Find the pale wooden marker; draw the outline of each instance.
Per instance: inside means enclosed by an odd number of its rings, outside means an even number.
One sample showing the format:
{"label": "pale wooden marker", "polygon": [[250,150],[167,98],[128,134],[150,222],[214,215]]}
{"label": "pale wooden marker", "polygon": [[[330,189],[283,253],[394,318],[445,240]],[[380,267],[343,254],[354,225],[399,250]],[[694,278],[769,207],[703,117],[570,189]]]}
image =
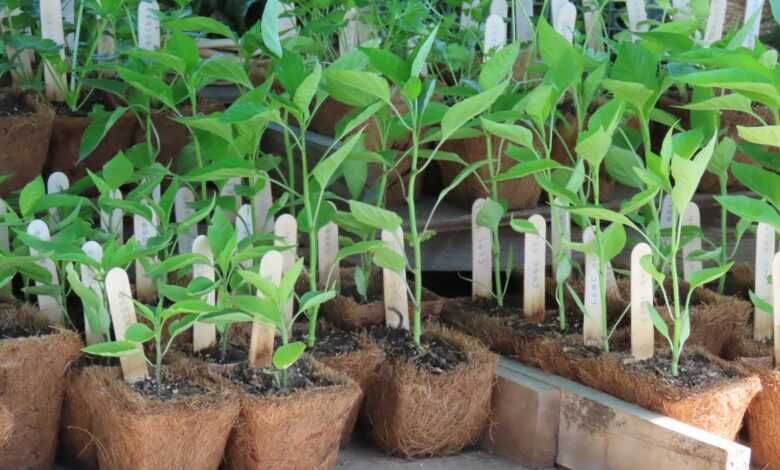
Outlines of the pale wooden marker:
{"label": "pale wooden marker", "polygon": [[[114,332],[116,340],[124,340],[126,330],[137,321],[129,280],[126,272],[120,268],[113,268],[108,272],[105,282],[105,289]],[[142,345],[138,344],[138,354],[134,354],[120,357],[120,364],[124,380],[130,383],[134,383],[148,378],[148,369],[146,364]]]}
{"label": "pale wooden marker", "polygon": [[334,288],[339,291],[340,283],[340,263],[338,258],[339,244],[339,230],[337,224],[330,222],[319,230],[317,238],[318,248],[318,276],[320,287],[327,289]]}
{"label": "pale wooden marker", "polygon": [[[138,300],[144,302],[151,302],[156,297],[155,286],[151,279],[147,276],[144,267],[139,259],[135,261],[135,281]],[[143,247],[146,247],[149,240],[157,235],[157,213],[153,211],[152,222],[137,214],[133,215],[134,227],[134,236],[138,244]]]}
{"label": "pale wooden marker", "polygon": [[270,178],[269,180],[266,174],[266,183],[260,191],[254,195],[254,207],[255,211],[254,215],[255,233],[272,232],[274,227],[274,220],[273,216],[269,214],[273,204],[273,199]]}
{"label": "pale wooden marker", "polygon": [[[776,236],[774,228],[765,223],[759,223],[756,230],[755,266],[754,269],[754,291],[757,296],[772,305],[773,301],[773,289],[771,280],[772,270],[772,258],[775,251],[775,238]],[[754,325],[753,338],[757,341],[761,341],[769,339],[773,337],[773,321],[772,312],[766,312],[756,307],[754,315]]]}
{"label": "pale wooden marker", "polygon": [[586,38],[587,38],[586,47],[594,51],[599,51],[603,50],[602,29],[601,27],[603,23],[601,16],[594,12],[597,6],[593,0],[583,0],[583,4],[585,11],[583,15],[584,19]]}
{"label": "pale wooden marker", "polygon": [[479,7],[480,0],[467,0],[463,2],[460,19],[460,24],[462,29],[465,29],[477,26],[477,24],[470,14],[470,10],[474,9]]}
{"label": "pale wooden marker", "polygon": [[[671,197],[667,195],[662,200],[660,216],[659,221],[659,226],[660,230],[669,229],[672,227],[673,219],[672,221],[673,213],[673,209]],[[663,238],[664,242],[668,244],[671,240],[671,236],[664,236]]]}
{"label": "pale wooden marker", "polygon": [[[202,277],[214,282],[215,276],[215,271],[213,265],[213,256],[206,236],[201,235],[195,238],[192,247],[192,252],[206,256],[209,260],[209,264],[199,263],[193,265],[193,278]],[[216,329],[216,325],[200,322],[195,322],[193,326],[193,351],[196,352],[213,347],[217,343]],[[203,300],[212,306],[216,305],[216,292],[213,290],[204,296]]]}
{"label": "pale wooden marker", "polygon": [[[780,282],[773,282],[772,290],[773,292],[773,337],[773,356],[775,368],[778,366],[778,358],[780,358]],[[774,255],[772,267],[772,279],[780,279],[780,253]]]}
{"label": "pale wooden marker", "polygon": [[161,200],[161,196],[162,192],[160,185],[156,185],[152,191],[152,199],[155,203],[159,204]]}
{"label": "pale wooden marker", "polygon": [[[696,251],[701,250],[702,246],[701,237],[697,236],[682,247],[683,267],[683,278],[687,281],[693,273],[703,269],[703,265],[702,261],[692,260],[689,259],[690,254]],[[701,227],[700,212],[698,207],[695,203],[690,202],[683,213],[682,220],[683,227],[690,226]]]}
{"label": "pale wooden marker", "polygon": [[[109,212],[101,211],[100,216],[100,223],[101,229],[116,235],[117,239],[120,243],[124,243],[124,211],[120,208],[115,208]],[[111,192],[110,198],[122,201],[123,197],[121,190],[117,189]]]}
{"label": "pale wooden marker", "polygon": [[[48,177],[46,185],[47,189],[47,194],[55,194],[65,192],[70,186],[68,176],[61,172],[54,172]],[[49,212],[54,222],[59,222],[60,218],[60,211],[55,207],[51,207]]]}
{"label": "pale wooden marker", "polygon": [[[274,233],[277,238],[274,243],[278,247],[287,247],[280,253],[282,257],[282,274],[287,273],[297,260],[298,233],[297,220],[289,214],[282,214],[276,221],[274,229]],[[293,307],[293,299],[289,300],[285,314],[287,322],[292,319]]]}
{"label": "pale wooden marker", "polygon": [[618,286],[614,270],[611,264],[611,262],[607,262],[605,269],[605,292],[607,296],[616,299],[622,299],[622,296],[618,287]]}
{"label": "pale wooden marker", "polygon": [[710,0],[709,11],[709,15],[705,30],[704,39],[705,44],[709,45],[721,39],[723,34],[723,30],[725,21],[727,6],[727,0]]}
{"label": "pale wooden marker", "polygon": [[[69,24],[75,26],[75,0],[62,0],[62,10],[63,24]],[[75,33],[72,32],[67,34],[66,39],[66,43],[67,47],[71,50],[71,55],[74,48],[75,37]]]}
{"label": "pale wooden marker", "polygon": [[113,31],[110,24],[103,33],[97,46],[97,52],[99,56],[105,57],[109,57],[114,55],[116,51],[116,43],[113,35]]}
{"label": "pale wooden marker", "polygon": [[631,351],[633,359],[640,360],[652,358],[654,354],[654,328],[647,305],[653,303],[653,288],[651,275],[640,265],[640,261],[643,257],[651,255],[651,248],[645,243],[639,243],[633,249],[631,255],[631,302],[630,306],[631,336]]}
{"label": "pale wooden marker", "polygon": [[[278,29],[281,39],[288,39],[297,36],[297,25],[295,16],[290,14],[294,10],[294,6],[289,3],[281,3],[283,13],[278,20]],[[287,15],[283,14],[287,12]]]}
{"label": "pale wooden marker", "polygon": [[[644,0],[626,0],[627,13],[629,26],[629,30],[634,33],[641,32],[646,32],[648,28],[647,21],[646,5]],[[635,35],[633,39],[638,39]]]}
{"label": "pale wooden marker", "polygon": [[[551,207],[551,244],[552,250],[553,264],[556,272],[561,254],[566,257],[571,258],[571,248],[563,248],[564,241],[571,241],[571,217],[569,211],[564,208],[557,206],[567,206],[568,204],[557,197]],[[552,274],[555,276],[555,272]]]}
{"label": "pale wooden marker", "polygon": [[155,0],[143,0],[139,3],[138,10],[138,47],[147,50],[155,50],[161,48],[161,40],[159,16],[160,10],[159,3]]}
{"label": "pale wooden marker", "polygon": [[[0,250],[8,252],[10,249],[10,239],[8,227],[5,223],[0,222]],[[0,199],[0,220],[7,214],[7,205],[4,200]]]}
{"label": "pale wooden marker", "polygon": [[[584,342],[586,346],[592,346],[601,347],[603,344],[602,327],[602,299],[600,295],[600,284],[599,261],[597,254],[593,253],[585,253],[585,275],[584,298],[584,306],[586,310],[583,320],[583,326]],[[595,231],[593,227],[587,227],[583,233],[583,243],[587,244],[595,242]]]}
{"label": "pale wooden marker", "polygon": [[492,298],[492,274],[493,269],[492,246],[491,232],[489,228],[481,226],[477,224],[477,217],[485,202],[485,198],[479,198],[473,202],[471,215],[472,227],[472,299],[481,298]]}
{"label": "pale wooden marker", "polygon": [[537,234],[525,233],[524,242],[523,301],[523,313],[525,318],[543,319],[545,312],[545,280],[546,258],[546,221],[541,215],[535,214],[527,219],[535,226]]}
{"label": "pale wooden marker", "polygon": [[[398,328],[409,330],[410,325],[409,318],[409,304],[407,298],[407,286],[405,269],[402,273],[397,273],[391,270],[383,268],[383,292],[385,307],[385,319],[387,327]],[[403,237],[403,230],[399,226],[394,233],[386,230],[382,230],[381,238],[387,245],[392,250],[405,257]]]}
{"label": "pale wooden marker", "polygon": [[[251,368],[266,367],[271,366],[273,354],[275,331],[273,327],[265,323],[255,320],[252,325],[252,330],[249,357],[249,364]],[[259,271],[260,275],[267,280],[277,285],[279,284],[282,276],[283,257],[281,253],[274,250],[265,254],[261,260]],[[258,291],[256,296],[263,297],[262,293]]]}
{"label": "pale wooden marker", "polygon": [[[45,295],[38,295],[37,298],[39,309],[45,318],[53,325],[64,325],[64,314],[63,309],[55,297]],[[51,276],[51,285],[59,285],[58,275],[55,264],[51,258],[44,256],[35,249],[29,248],[30,255],[34,257],[41,257],[37,260],[37,264],[47,270]],[[30,222],[27,229],[27,233],[32,236],[44,241],[50,241],[50,235],[48,227],[43,221],[37,219]],[[36,285],[42,285],[42,284],[36,281]]]}
{"label": "pale wooden marker", "polygon": [[242,184],[242,179],[238,177],[234,177],[228,179],[221,188],[220,193],[220,197],[233,197],[234,201],[232,209],[225,212],[226,215],[231,222],[235,223],[236,213],[242,202],[241,196],[237,195],[236,188]]}
{"label": "pale wooden marker", "polygon": [[507,0],[492,0],[490,6],[489,13],[490,15],[495,14],[500,16],[504,18],[507,18],[509,14],[509,8]]}
{"label": "pale wooden marker", "polygon": [[367,25],[357,19],[360,16],[358,8],[353,7],[345,14],[346,24],[339,34],[339,51],[341,56],[354,49],[364,42],[370,39],[370,32]]}
{"label": "pale wooden marker", "polygon": [[484,39],[484,50],[487,51],[496,50],[500,49],[506,45],[507,37],[507,27],[503,17],[492,13],[486,20]]}
{"label": "pale wooden marker", "polygon": [[674,18],[675,20],[679,21],[688,19],[690,16],[690,6],[688,0],[672,0],[672,4],[678,11],[675,13]]}
{"label": "pale wooden marker", "polygon": [[556,26],[559,20],[559,16],[560,8],[569,0],[551,0],[550,5],[550,17],[551,23],[556,31],[560,32]]}
{"label": "pale wooden marker", "polygon": [[[81,280],[84,285],[91,289],[100,300],[104,299],[103,288],[100,283],[95,277],[95,270],[91,267],[85,264],[81,264],[80,268]],[[103,250],[101,245],[94,241],[86,241],[82,246],[82,251],[88,256],[98,262],[102,262]],[[84,321],[86,341],[88,345],[96,344],[105,340],[101,334],[93,332],[90,323],[85,315]]]}
{"label": "pale wooden marker", "polygon": [[533,0],[515,0],[514,5],[513,13],[515,25],[515,30],[514,34],[515,40],[523,43],[530,42],[533,37]]}
{"label": "pale wooden marker", "polygon": [[[174,203],[174,212],[175,220],[177,224],[182,222],[194,214],[195,210],[192,206],[195,200],[194,194],[190,188],[186,187],[180,187],[176,193]],[[178,252],[181,254],[188,253],[192,249],[193,243],[198,234],[197,231],[197,224],[191,226],[186,230],[178,235]]]}
{"label": "pale wooden marker", "polygon": [[761,25],[764,0],[746,0],[745,9],[745,14],[743,22],[743,25],[749,23],[754,14],[756,16],[755,20],[744,41],[742,46],[749,49],[753,49],[759,34],[760,25]]}
{"label": "pale wooden marker", "polygon": [[573,42],[576,18],[577,11],[575,5],[570,2],[566,2],[558,9],[558,21],[555,27],[556,31],[564,37],[569,43]]}
{"label": "pale wooden marker", "polygon": [[[238,243],[251,236],[254,234],[252,219],[252,207],[248,204],[242,204],[238,211],[235,223],[236,229],[236,238]],[[252,259],[248,259],[241,262],[241,266],[245,269],[252,267]]]}
{"label": "pale wooden marker", "polygon": [[[62,13],[62,5],[60,0],[40,0],[41,35],[43,39],[49,39],[58,44],[64,46],[65,42]],[[47,97],[50,101],[57,102],[64,101],[64,94],[67,84],[67,77],[63,74],[56,72],[47,62],[44,67],[44,79]],[[64,50],[60,48],[60,57],[65,60]]]}

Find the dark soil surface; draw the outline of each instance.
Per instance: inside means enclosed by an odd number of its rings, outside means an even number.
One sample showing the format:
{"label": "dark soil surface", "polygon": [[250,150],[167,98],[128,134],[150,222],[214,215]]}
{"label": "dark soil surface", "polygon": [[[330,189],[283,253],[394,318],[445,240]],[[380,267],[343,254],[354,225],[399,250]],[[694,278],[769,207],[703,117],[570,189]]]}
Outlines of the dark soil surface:
{"label": "dark soil surface", "polygon": [[0,116],[10,116],[24,114],[29,114],[35,112],[26,103],[22,95],[14,93],[5,93],[0,95]]}
{"label": "dark soil surface", "polygon": [[341,290],[340,295],[351,298],[358,304],[366,304],[375,302],[379,302],[383,301],[383,295],[381,290],[377,290],[369,288],[367,292],[367,300],[362,297],[358,292],[354,284],[346,287]]}
{"label": "dark soil surface", "polygon": [[226,364],[233,364],[247,360],[248,356],[248,352],[247,348],[241,345],[231,344],[223,355],[219,343],[207,349],[198,352],[193,355],[198,358],[209,363],[225,365]]}
{"label": "dark soil surface", "polygon": [[78,110],[71,110],[66,102],[52,102],[51,104],[58,115],[72,116],[77,117],[85,117],[91,112],[96,105],[101,104],[107,109],[112,109],[113,106],[107,94],[102,92],[93,92],[81,106]]}
{"label": "dark soil surface", "polygon": [[664,382],[671,385],[684,388],[705,388],[739,376],[734,370],[725,369],[718,364],[712,362],[705,356],[697,352],[693,352],[688,354],[684,354],[680,361],[678,376],[671,376],[671,358],[669,354],[662,356],[658,355],[650,359],[628,363],[630,367],[639,371],[653,373]]}
{"label": "dark soil surface", "polygon": [[369,329],[369,334],[379,342],[390,357],[399,358],[404,358],[413,363],[418,367],[434,374],[442,374],[457,367],[458,365],[467,361],[467,356],[462,350],[438,338],[422,335],[420,346],[416,345],[410,332],[400,328],[389,328],[385,326],[377,326]]}
{"label": "dark soil surface", "polygon": [[[315,345],[312,349],[307,346],[307,352],[316,357],[330,357],[349,353],[359,350],[359,344],[358,337],[355,333],[331,327],[325,327],[321,326],[317,328]],[[306,325],[302,324],[297,324],[293,330],[292,339],[295,341],[306,341],[308,334],[308,329]]]}
{"label": "dark soil surface", "polygon": [[314,371],[309,361],[302,359],[297,362],[287,370],[288,374],[287,388],[282,388],[279,379],[273,371],[250,368],[244,363],[226,376],[231,380],[241,385],[245,392],[260,396],[285,396],[297,390],[318,387],[325,387],[335,385],[332,381]]}
{"label": "dark soil surface", "polygon": [[519,334],[533,337],[546,336],[559,336],[577,333],[582,331],[582,315],[566,312],[566,329],[562,331],[560,327],[560,323],[557,310],[548,310],[542,322],[531,319],[527,319],[522,316],[522,310],[519,299],[508,299],[504,306],[498,306],[494,299],[477,299],[469,302],[463,302],[459,305],[470,314],[478,314],[498,317],[504,320],[506,324]]}
{"label": "dark soil surface", "polygon": [[25,328],[17,326],[6,328],[0,329],[0,340],[20,338],[38,336],[44,336],[46,333],[33,328]]}
{"label": "dark soil surface", "polygon": [[163,373],[159,392],[155,380],[151,376],[143,381],[137,382],[131,385],[133,389],[145,397],[164,401],[178,398],[195,396],[206,392],[205,388],[193,382],[188,378],[168,373]]}

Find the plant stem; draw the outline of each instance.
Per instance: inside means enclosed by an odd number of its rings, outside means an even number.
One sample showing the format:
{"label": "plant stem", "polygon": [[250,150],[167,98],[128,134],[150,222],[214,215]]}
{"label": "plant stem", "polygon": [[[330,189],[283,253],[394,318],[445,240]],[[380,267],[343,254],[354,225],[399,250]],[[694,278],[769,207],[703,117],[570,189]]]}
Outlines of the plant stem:
{"label": "plant stem", "polygon": [[155,349],[156,353],[155,364],[155,378],[157,395],[160,396],[162,388],[161,381],[162,356],[161,351],[161,335],[157,334],[155,337]]}
{"label": "plant stem", "polygon": [[[494,275],[495,293],[494,293],[498,306],[503,306],[503,291],[501,279],[501,252],[499,232],[498,226],[495,230],[491,230],[493,265]],[[488,160],[488,165],[490,181],[490,196],[493,201],[499,202],[498,184],[495,179],[496,173],[495,164],[495,160],[501,157],[500,155],[494,158],[493,151],[492,138],[487,132],[483,132],[486,143],[486,157]]]}
{"label": "plant stem", "polygon": [[[677,251],[679,244],[677,229],[677,222],[672,224],[672,247],[670,255],[673,295],[673,312],[674,329],[672,341],[672,357],[671,370],[673,377],[678,375],[678,367],[681,348],[680,340],[681,332],[681,325],[679,281],[677,270]],[[673,215],[672,220],[675,220],[675,210],[672,208]]]}
{"label": "plant stem", "polygon": [[[421,250],[417,225],[414,191],[410,189],[407,192],[407,202],[409,217],[410,232],[409,241],[413,249],[414,263],[414,292],[413,333],[414,340],[416,345],[420,347],[421,341],[421,313],[422,279]],[[412,160],[409,184],[409,188],[414,188],[418,174],[419,138],[416,122],[412,134]]]}
{"label": "plant stem", "polygon": [[[311,291],[317,291],[317,271],[318,267],[317,246],[317,236],[316,221],[317,215],[312,209],[312,202],[310,197],[309,178],[309,174],[306,149],[304,143],[301,149],[302,179],[304,211],[308,220],[309,228],[307,232],[309,239],[309,287]],[[307,343],[309,347],[314,347],[316,340],[316,328],[317,324],[318,308],[314,307],[309,314]],[[301,128],[301,142],[305,142],[305,131]],[[292,154],[288,151],[288,158]],[[324,187],[319,190],[324,192]],[[292,165],[292,159],[289,164]]]}
{"label": "plant stem", "polygon": [[[728,233],[727,218],[728,212],[722,204],[721,206],[721,249],[719,258],[721,267],[728,262]],[[725,175],[720,175],[719,178],[721,196],[727,196],[727,185],[728,173]],[[722,275],[719,280],[718,291],[719,294],[723,294],[725,290],[726,275]]]}

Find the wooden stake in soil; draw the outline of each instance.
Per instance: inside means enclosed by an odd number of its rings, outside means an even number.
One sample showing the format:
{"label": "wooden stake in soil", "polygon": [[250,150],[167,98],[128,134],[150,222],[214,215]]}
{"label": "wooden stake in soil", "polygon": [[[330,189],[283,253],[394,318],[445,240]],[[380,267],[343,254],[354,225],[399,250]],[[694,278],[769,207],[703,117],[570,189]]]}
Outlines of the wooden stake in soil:
{"label": "wooden stake in soil", "polygon": [[138,10],[138,45],[140,49],[153,50],[159,49],[161,45],[160,26],[159,18],[160,10],[159,3],[155,0],[143,0],[139,3]]}
{"label": "wooden stake in soil", "polygon": [[[98,298],[102,300],[104,298],[102,285],[95,277],[95,270],[91,267],[85,264],[81,264],[80,272],[82,283],[93,291]],[[101,245],[94,241],[87,241],[82,246],[82,251],[88,256],[98,262],[102,262],[103,250]],[[85,334],[87,345],[96,344],[104,340],[99,332],[93,332],[88,318],[85,312],[84,318]]]}
{"label": "wooden stake in soil", "polygon": [[485,203],[485,199],[481,198],[474,201],[472,208],[472,299],[481,298],[488,298],[492,297],[492,273],[493,269],[492,246],[491,232],[489,228],[477,224],[477,217]]}
{"label": "wooden stake in soil", "polygon": [[[286,273],[296,262],[298,241],[297,237],[298,231],[297,223],[296,219],[289,214],[283,214],[277,220],[275,224],[274,233],[277,238],[274,244],[278,247],[283,247],[281,252],[282,260],[282,274]],[[289,322],[292,318],[293,306],[293,300],[291,299],[287,307],[286,314],[286,318]]]}
{"label": "wooden stake in soil", "polygon": [[[779,331],[780,327],[780,282],[773,282],[772,291],[773,289],[773,354],[774,364],[777,369],[779,360],[780,356],[780,335]],[[776,253],[773,259],[772,270],[772,278],[775,280],[780,279],[780,253]]]}
{"label": "wooden stake in soil", "polygon": [[[383,267],[383,292],[385,308],[385,316],[386,326],[394,328],[401,328],[409,330],[410,326],[409,319],[409,305],[407,299],[407,286],[405,269],[401,274]],[[382,239],[390,249],[405,257],[403,231],[399,226],[394,233],[386,230],[382,230]]]}
{"label": "wooden stake in soil", "polygon": [[[149,208],[152,213],[152,220],[150,221],[138,214],[134,214],[133,218],[134,224],[134,236],[138,244],[145,248],[149,240],[157,235],[157,213]],[[156,297],[155,286],[151,279],[147,276],[143,265],[140,259],[135,260],[135,284],[138,300],[142,302],[151,302]]]}
{"label": "wooden stake in soil", "polygon": [[[68,190],[70,186],[68,176],[61,172],[54,172],[48,177],[46,187],[47,185],[47,194],[56,194],[64,192]],[[53,206],[48,210],[55,224],[61,220],[59,209]]]}
{"label": "wooden stake in soil", "polygon": [[[772,259],[775,252],[775,231],[773,227],[765,223],[759,223],[756,232],[755,264],[754,271],[754,291],[757,296],[770,304],[773,304],[773,289],[771,280],[772,270]],[[766,312],[756,306],[754,316],[754,327],[753,336],[756,341],[762,341],[767,340],[773,337],[773,319],[772,312]]]}
{"label": "wooden stake in soil", "polygon": [[[43,316],[53,325],[64,325],[64,314],[63,309],[55,297],[47,295],[38,295],[37,298],[39,309]],[[30,255],[34,257],[41,257],[37,260],[37,264],[47,270],[51,276],[51,286],[59,286],[58,274],[53,260],[49,257],[45,256],[34,249],[30,248]],[[27,230],[27,234],[44,241],[50,241],[50,235],[48,227],[43,221],[36,219],[29,223]],[[36,281],[36,286],[41,286],[42,284]]]}
{"label": "wooden stake in soil", "polygon": [[[252,207],[248,204],[243,204],[238,211],[235,223],[236,229],[236,235],[237,243],[239,243],[245,239],[251,237],[254,233],[252,219]],[[241,262],[241,266],[245,269],[252,267],[252,259],[248,259]]]}
{"label": "wooden stake in soil", "polygon": [[721,39],[723,34],[723,29],[725,21],[727,5],[727,0],[710,0],[709,7],[709,15],[705,31],[704,40],[705,44],[709,45]]}
{"label": "wooden stake in soil", "polygon": [[273,216],[269,215],[273,204],[273,199],[270,179],[266,173],[265,178],[265,184],[261,190],[254,195],[254,207],[255,211],[254,215],[255,233],[272,232],[274,227],[274,220]]}
{"label": "wooden stake in soil", "polygon": [[653,357],[654,351],[654,329],[647,304],[653,304],[653,292],[652,277],[640,264],[641,258],[651,255],[651,248],[645,243],[639,243],[633,249],[631,255],[631,347],[632,357],[637,360],[643,360]]}
{"label": "wooden stake in soil", "polygon": [[[206,236],[201,235],[195,238],[192,247],[192,252],[206,256],[209,260],[208,264],[197,263],[193,265],[193,278],[202,277],[211,281],[215,281],[215,271],[213,265],[213,256]],[[215,325],[201,322],[196,322],[193,326],[193,351],[196,352],[212,347],[217,341]],[[216,303],[216,294],[213,290],[205,295],[203,300],[213,307]]]}
{"label": "wooden stake in soil", "polygon": [[[60,0],[40,0],[41,35],[43,39],[49,39],[58,44],[64,46],[65,42],[62,13],[62,5]],[[44,63],[44,79],[47,98],[53,102],[60,102],[64,101],[64,94],[67,84],[67,76],[56,71],[49,63]],[[61,59],[65,60],[64,49],[60,49],[60,55]]]}
{"label": "wooden stake in soil", "polygon": [[523,296],[523,317],[543,320],[545,311],[545,281],[546,259],[546,220],[536,213],[527,219],[536,227],[536,234],[525,233],[524,247]]}
{"label": "wooden stake in soil", "polygon": [[515,0],[514,5],[513,13],[515,24],[515,40],[524,43],[530,42],[533,37],[533,0]]}
{"label": "wooden stake in soil", "polygon": [[318,279],[321,288],[328,289],[332,288],[339,289],[340,281],[340,263],[338,259],[339,243],[339,232],[338,227],[334,222],[330,222],[319,230],[317,239],[318,247]]}
{"label": "wooden stake in soil", "polygon": [[576,8],[574,4],[567,1],[561,5],[558,11],[558,20],[555,26],[556,31],[564,37],[569,43],[573,42],[576,19]]}
{"label": "wooden stake in soil", "polygon": [[754,49],[756,40],[758,36],[762,19],[762,15],[764,0],[747,0],[745,6],[745,13],[743,25],[750,23],[751,19],[753,21],[752,25],[743,43],[743,47],[750,49]]}
{"label": "wooden stake in soil", "polygon": [[[101,210],[100,215],[100,225],[101,229],[115,235],[118,242],[123,243],[124,241],[124,211],[120,208],[116,208],[108,212]],[[110,198],[117,200],[122,200],[123,198],[122,192],[118,189],[111,192]]]}
{"label": "wooden stake in soil", "polygon": [[503,17],[496,14],[491,14],[487,19],[485,24],[484,43],[484,51],[490,51],[500,49],[506,45],[507,35],[507,27]]}
{"label": "wooden stake in soil", "polygon": [[[190,188],[186,187],[181,187],[176,192],[174,204],[174,212],[175,220],[177,224],[181,223],[194,214],[195,210],[192,206],[195,200],[194,194]],[[197,226],[193,225],[178,235],[178,251],[180,254],[189,253],[192,248],[194,240],[197,236]]]}
{"label": "wooden stake in soil", "polygon": [[[699,271],[703,269],[703,265],[701,261],[693,260],[690,259],[691,254],[702,249],[701,237],[698,235],[682,247],[683,267],[683,278],[687,281],[692,273]],[[698,207],[694,202],[690,202],[683,213],[682,222],[683,227],[687,226],[691,226],[701,230],[700,212]]]}
{"label": "wooden stake in soil", "polygon": [[[602,299],[600,295],[600,284],[599,261],[597,254],[593,253],[585,253],[585,275],[584,298],[584,306],[586,310],[583,320],[583,326],[584,342],[586,346],[590,346],[601,347],[603,344],[602,329]],[[583,243],[587,245],[595,242],[595,232],[593,227],[587,227],[583,233]]]}
{"label": "wooden stake in soil", "polygon": [[[249,357],[249,364],[251,368],[266,367],[271,366],[273,353],[275,332],[274,328],[262,322],[255,320],[252,326],[252,330]],[[265,254],[261,260],[259,273],[265,279],[277,285],[279,284],[282,276],[283,257],[281,253],[277,251],[270,251]],[[258,297],[262,297],[262,292],[257,292]]]}
{"label": "wooden stake in soil", "polygon": [[[126,331],[129,327],[137,322],[135,309],[132,297],[129,280],[126,272],[120,268],[114,268],[108,272],[105,280],[106,292],[114,333],[116,340],[124,340]],[[120,364],[125,381],[132,383],[144,380],[148,377],[148,371],[143,351],[142,345],[138,344],[138,354],[133,354],[120,357]]]}

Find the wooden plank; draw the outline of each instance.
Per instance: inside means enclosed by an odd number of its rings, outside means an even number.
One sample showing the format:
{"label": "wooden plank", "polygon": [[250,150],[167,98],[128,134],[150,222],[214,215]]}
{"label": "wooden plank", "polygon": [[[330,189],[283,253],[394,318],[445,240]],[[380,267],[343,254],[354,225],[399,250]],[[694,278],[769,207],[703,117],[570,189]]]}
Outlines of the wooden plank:
{"label": "wooden plank", "polygon": [[[754,291],[757,296],[771,304],[773,303],[772,276],[772,262],[775,252],[775,229],[768,224],[759,223],[756,230],[756,243],[754,273]],[[754,313],[754,327],[753,336],[756,341],[764,341],[773,338],[773,317],[772,312],[766,312],[756,306]]]}
{"label": "wooden plank", "polygon": [[721,39],[722,38],[725,21],[727,6],[727,0],[710,0],[709,7],[709,14],[705,30],[704,41],[707,46]]}
{"label": "wooden plank", "polygon": [[[209,260],[209,263],[199,263],[193,265],[193,279],[197,277],[202,277],[211,281],[215,281],[215,270],[213,264],[213,255],[206,236],[201,235],[195,238],[192,247],[192,252],[206,256]],[[217,341],[216,329],[216,325],[200,322],[195,322],[193,326],[193,351],[196,352],[207,349],[215,345]],[[216,292],[213,290],[204,296],[203,300],[212,306],[216,305]]]}
{"label": "wooden plank", "polygon": [[477,218],[486,201],[483,197],[475,200],[472,206],[472,232],[471,236],[472,242],[472,298],[491,298],[493,294],[492,289],[493,258],[492,257],[492,235],[489,228],[482,226],[477,223]]}
{"label": "wooden plank", "polygon": [[653,357],[654,351],[654,329],[647,304],[653,304],[653,292],[652,277],[640,264],[641,259],[652,254],[651,248],[645,243],[639,243],[633,249],[631,255],[631,315],[630,319],[631,329],[631,347],[632,357],[637,360],[643,360]]}
{"label": "wooden plank", "polygon": [[[47,295],[38,295],[37,300],[40,312],[52,325],[64,325],[64,313],[63,308],[55,297]],[[33,248],[29,248],[30,255],[34,257],[38,257],[37,264],[47,270],[51,276],[51,285],[55,286],[59,285],[59,280],[57,270],[55,264],[51,258],[39,252]],[[27,229],[27,234],[44,241],[50,241],[50,235],[48,227],[43,221],[37,219],[30,222]],[[45,285],[37,281],[35,281],[36,286]]]}
{"label": "wooden plank", "polygon": [[[410,326],[409,317],[409,306],[407,298],[407,288],[406,275],[405,271],[401,273],[397,273],[391,270],[383,268],[383,290],[385,309],[385,320],[387,326],[395,328],[401,328],[409,330]],[[393,233],[383,229],[382,234],[382,239],[387,245],[391,249],[404,256],[403,239],[403,229],[400,227]]]}
{"label": "wooden plank", "polygon": [[[124,340],[126,331],[129,327],[137,322],[129,280],[126,272],[120,268],[113,268],[108,272],[105,282],[106,295],[108,300],[109,311],[111,315],[115,338],[119,340]],[[146,379],[148,375],[148,369],[145,360],[142,345],[138,344],[139,353],[120,357],[120,364],[125,381],[132,383]]]}
{"label": "wooden plank", "polygon": [[[274,344],[275,330],[271,325],[255,320],[252,325],[252,329],[249,356],[249,365],[253,368],[269,367],[272,363],[272,359],[274,350]],[[259,272],[266,280],[278,285],[282,276],[283,258],[280,252],[273,250],[265,254],[261,260]],[[264,296],[259,290],[257,294],[259,298]]]}
{"label": "wooden plank", "polygon": [[523,279],[523,315],[527,318],[543,318],[545,311],[545,302],[546,244],[546,220],[538,214],[532,216],[527,220],[536,227],[536,234],[525,233],[525,249]]}
{"label": "wooden plank", "polygon": [[[93,291],[101,302],[105,298],[102,285],[96,277],[96,273],[93,267],[81,263],[80,268],[81,280],[84,285]],[[103,250],[101,245],[94,241],[87,241],[82,246],[82,251],[88,256],[98,262],[102,262]],[[85,314],[84,318],[85,336],[87,345],[96,344],[105,340],[100,332],[93,332],[89,321]]]}

